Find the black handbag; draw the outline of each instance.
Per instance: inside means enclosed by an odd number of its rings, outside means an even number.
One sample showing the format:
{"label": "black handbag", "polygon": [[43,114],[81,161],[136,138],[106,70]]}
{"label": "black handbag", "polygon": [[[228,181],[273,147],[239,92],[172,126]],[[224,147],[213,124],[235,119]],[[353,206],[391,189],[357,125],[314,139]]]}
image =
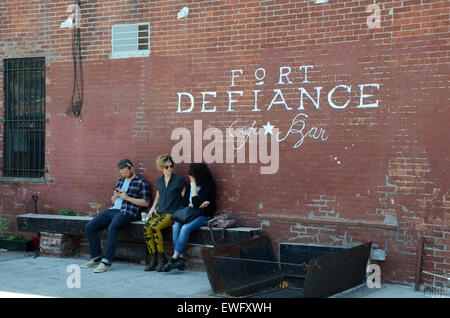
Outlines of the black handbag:
{"label": "black handbag", "polygon": [[199,208],[196,208],[188,206],[174,212],[171,217],[172,220],[183,224],[189,223],[195,219],[197,217],[201,215],[201,212]]}

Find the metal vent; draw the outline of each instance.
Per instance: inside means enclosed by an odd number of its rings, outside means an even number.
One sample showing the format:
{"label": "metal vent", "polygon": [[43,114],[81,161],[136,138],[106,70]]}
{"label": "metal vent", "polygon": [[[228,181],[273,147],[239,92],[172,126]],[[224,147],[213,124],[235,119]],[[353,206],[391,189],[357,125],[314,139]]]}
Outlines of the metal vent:
{"label": "metal vent", "polygon": [[112,26],[112,52],[111,57],[115,58],[122,57],[131,57],[148,56],[150,53],[150,27],[149,23],[142,23],[138,24],[124,24]]}

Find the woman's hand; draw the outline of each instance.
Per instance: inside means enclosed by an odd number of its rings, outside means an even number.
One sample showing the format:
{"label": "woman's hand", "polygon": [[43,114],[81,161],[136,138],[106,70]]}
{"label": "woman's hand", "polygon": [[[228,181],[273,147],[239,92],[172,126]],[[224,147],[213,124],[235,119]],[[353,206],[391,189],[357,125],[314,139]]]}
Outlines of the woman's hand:
{"label": "woman's hand", "polygon": [[209,201],[204,201],[199,207],[199,208],[203,208],[207,207],[210,203]]}
{"label": "woman's hand", "polygon": [[152,216],[157,214],[157,213],[156,209],[152,207],[149,212],[148,217],[149,218],[153,217]]}

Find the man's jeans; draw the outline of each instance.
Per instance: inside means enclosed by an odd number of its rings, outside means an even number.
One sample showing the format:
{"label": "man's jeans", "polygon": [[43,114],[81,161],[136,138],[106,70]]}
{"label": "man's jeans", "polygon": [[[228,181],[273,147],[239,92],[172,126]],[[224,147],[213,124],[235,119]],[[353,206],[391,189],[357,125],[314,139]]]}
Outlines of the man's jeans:
{"label": "man's jeans", "polygon": [[172,229],[174,247],[174,251],[179,254],[183,255],[184,249],[188,242],[190,235],[192,231],[196,230],[202,226],[207,224],[207,222],[212,218],[203,216],[199,216],[189,223],[186,224],[182,224],[178,222],[175,222]]}
{"label": "man's jeans", "polygon": [[[89,243],[91,260],[100,260],[108,264],[111,264],[114,258],[118,239],[118,232],[131,222],[135,221],[139,218],[121,213],[119,209],[110,209],[102,212],[96,216],[89,222],[85,226],[86,233]],[[107,227],[107,236],[105,246],[105,250],[102,259],[102,254],[101,243],[98,234],[99,231],[106,229]]]}

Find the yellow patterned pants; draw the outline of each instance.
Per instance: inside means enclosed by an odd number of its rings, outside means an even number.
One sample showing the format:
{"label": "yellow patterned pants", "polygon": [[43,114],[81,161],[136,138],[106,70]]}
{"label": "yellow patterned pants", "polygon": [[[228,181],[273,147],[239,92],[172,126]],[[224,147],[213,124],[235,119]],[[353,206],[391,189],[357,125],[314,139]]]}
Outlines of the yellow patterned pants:
{"label": "yellow patterned pants", "polygon": [[161,231],[166,228],[173,225],[175,223],[171,219],[171,213],[158,213],[147,220],[144,226],[144,236],[147,247],[150,254],[155,254],[156,252],[160,253],[164,253],[163,237]]}

